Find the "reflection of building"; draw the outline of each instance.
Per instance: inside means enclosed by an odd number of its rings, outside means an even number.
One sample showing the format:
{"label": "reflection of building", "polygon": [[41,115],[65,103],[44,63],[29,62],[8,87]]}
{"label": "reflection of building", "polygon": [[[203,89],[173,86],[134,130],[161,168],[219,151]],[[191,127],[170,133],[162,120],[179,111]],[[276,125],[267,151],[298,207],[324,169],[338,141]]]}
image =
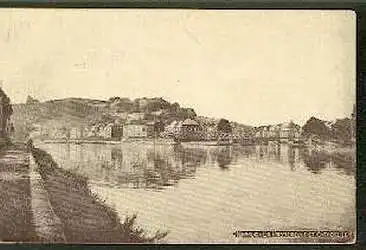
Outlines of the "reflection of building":
{"label": "reflection of building", "polygon": [[290,147],[288,145],[284,144],[283,143],[280,147],[279,151],[280,157],[279,155],[280,162],[285,163],[285,164],[289,162],[289,155]]}
{"label": "reflection of building", "polygon": [[299,149],[297,148],[289,148],[288,155],[288,162],[290,166],[291,170],[295,170],[295,168],[299,161]]}
{"label": "reflection of building", "polygon": [[330,156],[322,152],[318,151],[312,151],[306,150],[302,152],[302,158],[304,162],[306,167],[313,173],[317,174],[319,173],[330,164],[331,158]]}
{"label": "reflection of building", "polygon": [[286,144],[280,143],[271,142],[267,144],[269,145],[257,145],[256,148],[256,155],[257,159],[269,159],[274,160],[283,164],[289,164],[291,168],[294,168],[297,163],[298,165],[299,159],[300,161],[299,150],[298,148],[293,148]]}
{"label": "reflection of building", "polygon": [[268,146],[268,156],[271,160],[272,159],[279,161],[280,159],[280,150],[281,144],[276,142],[269,142],[267,148]]}
{"label": "reflection of building", "polygon": [[111,151],[111,159],[114,163],[115,164],[121,165],[123,162],[123,154],[121,149],[119,148],[112,148]]}
{"label": "reflection of building", "polygon": [[232,148],[230,147],[226,147],[224,148],[220,148],[218,152],[217,153],[217,158],[216,158],[218,166],[223,169],[228,168],[228,167],[231,163],[233,158],[232,153]]}

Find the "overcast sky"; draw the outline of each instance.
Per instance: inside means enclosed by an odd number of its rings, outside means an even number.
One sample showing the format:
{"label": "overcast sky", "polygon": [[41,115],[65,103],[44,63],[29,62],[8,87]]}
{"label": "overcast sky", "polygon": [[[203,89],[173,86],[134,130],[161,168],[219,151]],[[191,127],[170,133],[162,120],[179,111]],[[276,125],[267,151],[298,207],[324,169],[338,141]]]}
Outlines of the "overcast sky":
{"label": "overcast sky", "polygon": [[112,96],[131,97],[163,97],[170,101],[178,101],[182,106],[193,107],[199,115],[221,117],[251,125],[267,124],[292,120],[302,125],[310,116],[332,120],[350,115],[355,99],[356,65],[356,17],[352,11],[268,11],[154,10],[128,10],[106,9],[102,10],[54,9],[0,9],[0,78],[3,82],[3,87],[14,103],[24,102],[29,94],[41,100],[70,97],[81,97],[106,99]]}

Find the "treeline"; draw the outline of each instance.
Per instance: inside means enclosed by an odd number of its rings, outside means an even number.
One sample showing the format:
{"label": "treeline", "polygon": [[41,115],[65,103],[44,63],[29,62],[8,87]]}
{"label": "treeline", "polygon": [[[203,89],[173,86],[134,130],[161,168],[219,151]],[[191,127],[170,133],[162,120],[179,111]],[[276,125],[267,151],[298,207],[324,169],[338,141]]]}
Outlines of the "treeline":
{"label": "treeline", "polygon": [[320,139],[325,140],[335,140],[339,141],[348,142],[354,140],[356,127],[355,120],[350,118],[338,119],[334,122],[324,121],[314,117],[311,117],[302,128],[302,134],[305,136],[312,136],[310,135],[316,136]]}

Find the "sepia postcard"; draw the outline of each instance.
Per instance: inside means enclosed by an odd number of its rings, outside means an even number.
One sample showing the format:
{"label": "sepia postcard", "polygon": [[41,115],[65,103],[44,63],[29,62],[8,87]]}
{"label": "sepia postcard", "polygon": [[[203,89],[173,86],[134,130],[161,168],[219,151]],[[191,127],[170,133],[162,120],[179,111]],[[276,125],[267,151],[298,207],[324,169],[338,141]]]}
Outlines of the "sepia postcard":
{"label": "sepia postcard", "polygon": [[298,243],[305,244],[352,244],[356,238],[356,107],[356,14],[348,10],[207,10],[167,9],[40,9],[2,8],[0,12],[0,243],[19,243],[186,244],[190,243],[255,244]]}

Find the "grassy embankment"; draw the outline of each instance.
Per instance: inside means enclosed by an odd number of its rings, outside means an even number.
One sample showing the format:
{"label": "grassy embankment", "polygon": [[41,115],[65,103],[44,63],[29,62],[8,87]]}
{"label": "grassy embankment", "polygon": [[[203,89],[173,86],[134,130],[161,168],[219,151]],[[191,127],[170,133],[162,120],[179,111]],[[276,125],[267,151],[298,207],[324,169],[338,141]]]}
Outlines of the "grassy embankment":
{"label": "grassy embankment", "polygon": [[37,241],[37,237],[34,226],[32,222],[31,193],[29,175],[29,165],[25,160],[24,149],[19,148],[7,145],[6,147],[2,147],[0,153],[0,241],[9,242],[33,242]]}
{"label": "grassy embankment", "polygon": [[88,187],[87,178],[65,170],[59,167],[48,153],[37,148],[33,148],[32,153],[38,166],[38,170],[44,181],[45,187],[48,193],[51,204],[56,214],[62,221],[67,242],[74,243],[78,242],[97,243],[153,243],[165,237],[167,233],[156,232],[154,235],[150,236],[145,233],[143,229],[136,227],[136,215],[127,218],[122,222],[116,212],[105,204],[98,196],[92,193]]}

